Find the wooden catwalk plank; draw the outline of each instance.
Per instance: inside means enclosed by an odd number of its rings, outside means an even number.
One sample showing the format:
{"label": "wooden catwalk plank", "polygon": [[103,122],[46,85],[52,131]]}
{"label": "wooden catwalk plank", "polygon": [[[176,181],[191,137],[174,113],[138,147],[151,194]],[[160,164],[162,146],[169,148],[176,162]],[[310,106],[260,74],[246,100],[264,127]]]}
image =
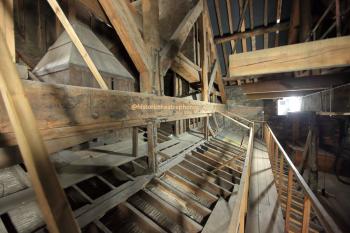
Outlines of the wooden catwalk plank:
{"label": "wooden catwalk plank", "polygon": [[247,219],[247,227],[246,232],[255,233],[280,232],[284,232],[284,220],[282,215],[282,211],[277,198],[277,191],[274,182],[271,167],[266,149],[266,147],[255,141],[251,171],[249,199]]}

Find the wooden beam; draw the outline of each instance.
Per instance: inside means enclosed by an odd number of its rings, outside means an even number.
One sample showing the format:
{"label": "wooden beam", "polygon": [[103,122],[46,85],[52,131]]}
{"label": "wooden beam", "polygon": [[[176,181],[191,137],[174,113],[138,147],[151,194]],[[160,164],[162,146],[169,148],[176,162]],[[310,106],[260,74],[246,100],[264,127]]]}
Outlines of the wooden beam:
{"label": "wooden beam", "polygon": [[350,65],[350,36],[345,37],[341,37],[330,39],[310,42],[292,45],[284,46],[276,48],[266,49],[248,53],[236,54],[230,56],[230,77],[237,77],[253,75],[257,75],[305,70],[325,68],[344,67]]}
{"label": "wooden beam", "polygon": [[16,61],[15,44],[14,22],[13,15],[13,0],[2,0],[0,3],[0,33],[2,33],[5,38],[6,43],[11,55],[12,61],[14,62]]}
{"label": "wooden beam", "polygon": [[216,60],[212,68],[210,75],[208,90],[208,93],[211,93],[211,90],[213,86],[215,78],[216,78],[217,71],[219,64],[218,60]]}
{"label": "wooden beam", "polygon": [[158,165],[156,148],[157,138],[157,127],[156,127],[154,122],[149,122],[147,125],[147,136],[148,154],[148,161],[151,172],[156,173],[157,173],[158,169]]}
{"label": "wooden beam", "polygon": [[[228,18],[229,24],[229,30],[230,34],[233,34],[234,33],[233,22],[232,11],[232,7],[231,0],[226,0],[226,5]],[[235,45],[235,41],[232,40],[230,41],[231,45],[231,49],[234,49]]]}
{"label": "wooden beam", "polygon": [[301,6],[302,12],[300,15],[300,26],[299,41],[301,41],[302,42],[307,40],[311,31],[312,22],[311,5],[311,0],[305,0],[301,1]]}
{"label": "wooden beam", "polygon": [[[250,24],[250,29],[253,30],[254,30],[254,13],[253,0],[249,0],[249,8]],[[252,51],[255,51],[256,49],[256,39],[255,35],[252,35],[251,40],[252,47]]]}
{"label": "wooden beam", "polygon": [[[163,97],[140,93],[106,90],[99,89],[65,85],[59,85],[23,80],[24,89],[32,107],[38,123],[41,134],[45,141],[73,136],[77,136],[89,133],[103,132],[109,129],[113,129],[147,125],[147,119],[153,118],[157,118],[163,121],[170,121],[180,119],[185,119],[204,116],[215,112],[224,110],[224,105],[207,103],[200,101],[170,97]],[[0,100],[0,135],[1,133],[0,145],[4,146],[17,144],[3,104]]]}
{"label": "wooden beam", "polygon": [[134,157],[137,157],[138,155],[138,127],[133,127],[132,136],[132,153]]}
{"label": "wooden beam", "polygon": [[137,26],[130,11],[128,4],[125,0],[99,0],[99,1],[110,21],[117,33],[128,53],[142,77],[141,76],[140,84],[144,92],[151,93],[151,88],[150,75],[151,69],[149,63],[150,57],[148,51],[139,31]]}
{"label": "wooden beam", "polygon": [[[283,0],[277,0],[276,3],[276,23],[279,24],[281,19],[282,10],[282,6]],[[276,31],[275,38],[275,47],[278,47],[279,45],[279,31]]]}
{"label": "wooden beam", "polygon": [[207,46],[207,42],[206,23],[206,19],[203,14],[200,18],[199,23],[200,44],[200,56],[202,68],[201,77],[201,87],[202,101],[208,102],[208,65]]}
{"label": "wooden beam", "polygon": [[[206,20],[205,20],[207,27],[208,38],[211,45],[212,52],[214,56],[213,55],[213,59],[218,59],[217,54],[215,49],[216,47],[214,43],[212,28],[210,20],[208,10],[209,12],[207,4],[204,4],[204,8],[203,15]],[[217,83],[221,97],[222,103],[226,104],[227,99],[226,97],[224,84],[222,79],[222,75],[221,68],[219,65],[218,70],[215,82]]]}
{"label": "wooden beam", "polygon": [[286,91],[280,92],[262,93],[258,93],[248,94],[246,95],[247,99],[251,100],[268,99],[277,99],[285,97],[302,96],[308,95],[313,93],[316,91],[312,90],[310,91]]}
{"label": "wooden beam", "polygon": [[195,6],[190,10],[180,24],[172,35],[169,41],[163,48],[160,53],[161,57],[161,73],[163,77],[170,67],[174,59],[179,52],[187,38],[187,37],[193,26],[202,12],[203,10],[203,0],[199,0]]}
{"label": "wooden beam", "polygon": [[181,53],[179,53],[175,58],[172,64],[171,69],[178,74],[183,78],[190,83],[198,82],[200,81],[199,72],[200,71],[201,71],[200,67],[199,67],[189,60]]}
{"label": "wooden beam", "polygon": [[294,0],[292,5],[291,14],[290,26],[288,34],[288,44],[294,44],[298,42],[298,35],[300,24],[300,0]]}
{"label": "wooden beam", "polygon": [[[220,37],[221,36],[223,35],[222,18],[221,13],[220,7],[221,8],[220,4],[220,0],[216,0],[214,1],[215,5],[215,9],[217,20]],[[223,55],[225,64],[225,69],[228,70],[229,64],[229,54],[227,52],[225,45],[223,45],[219,47],[221,47],[223,51]]]}
{"label": "wooden beam", "polygon": [[219,36],[214,38],[214,40],[216,44],[223,43],[228,41],[246,38],[261,35],[267,33],[286,30],[289,28],[289,22],[284,22],[279,24],[275,24],[265,27],[266,26],[258,27],[252,30],[248,30],[244,32],[239,32],[227,35]]}
{"label": "wooden beam", "polygon": [[108,89],[108,87],[103,78],[97,69],[97,68],[79,38],[75,31],[62,10],[56,0],[47,0],[49,4],[55,13],[57,18],[59,19],[70,38],[74,44],[93,75],[96,80],[102,89]]}
{"label": "wooden beam", "polygon": [[142,0],[143,32],[143,37],[147,48],[150,55],[150,64],[152,68],[150,75],[149,81],[152,84],[147,84],[152,86],[152,93],[158,95],[162,95],[164,91],[163,90],[161,79],[163,79],[159,72],[159,59],[160,41],[159,10],[159,1],[149,0]]}
{"label": "wooden beam", "polygon": [[338,74],[331,74],[327,75],[313,76],[298,78],[288,78],[275,80],[265,81],[261,81],[257,83],[248,84],[242,85],[242,89],[245,94],[262,93],[276,92],[291,91],[298,91],[317,90],[321,90],[336,86],[350,82],[349,77],[350,73],[342,73]]}
{"label": "wooden beam", "polygon": [[37,123],[29,102],[26,95],[25,90],[20,79],[15,66],[12,60],[12,56],[7,46],[6,40],[0,32],[0,89],[4,106],[2,109],[6,109],[10,123],[7,127],[11,127],[13,131],[18,143],[35,192],[37,196],[37,201],[50,232],[58,233],[65,232],[80,232],[77,224],[74,218],[66,197],[61,187],[56,174],[55,169],[49,159],[48,154],[39,131]]}
{"label": "wooden beam", "polygon": [[[268,0],[264,0],[264,26],[267,27],[268,25]],[[269,35],[268,33],[264,33],[264,49],[266,49],[270,46],[268,46],[269,39]]]}
{"label": "wooden beam", "polygon": [[[245,32],[245,14],[248,4],[249,0],[239,0],[240,12],[239,10],[240,15],[240,19],[238,27],[238,31],[241,32]],[[247,52],[247,41],[246,39],[242,39],[242,48],[243,52]],[[234,54],[236,52],[237,44],[238,43],[236,43],[232,53]]]}

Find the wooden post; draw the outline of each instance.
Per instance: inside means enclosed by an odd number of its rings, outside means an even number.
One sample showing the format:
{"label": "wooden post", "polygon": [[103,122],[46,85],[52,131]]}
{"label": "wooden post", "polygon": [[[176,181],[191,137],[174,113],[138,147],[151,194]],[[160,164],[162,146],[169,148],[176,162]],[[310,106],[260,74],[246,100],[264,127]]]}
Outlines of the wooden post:
{"label": "wooden post", "polygon": [[80,232],[77,224],[74,218],[65,195],[61,187],[54,168],[48,157],[48,153],[41,136],[31,107],[27,98],[16,68],[12,60],[12,56],[8,48],[2,33],[0,33],[0,91],[12,126],[25,164],[32,182],[33,188],[37,196],[37,200],[48,228],[50,232],[57,233],[74,232]]}
{"label": "wooden post", "polygon": [[205,140],[208,140],[209,138],[209,126],[208,128],[209,122],[209,117],[204,117],[204,128],[203,126],[204,130],[204,136]]}
{"label": "wooden post", "polygon": [[137,157],[138,153],[138,127],[133,127],[132,138],[132,153],[134,157]]}
{"label": "wooden post", "polygon": [[280,165],[279,178],[278,185],[279,187],[278,192],[280,200],[281,200],[282,190],[283,184],[282,186],[284,171],[284,158],[282,154],[281,153],[280,161]]}
{"label": "wooden post", "polygon": [[160,61],[159,57],[160,45],[159,22],[159,0],[142,0],[142,4],[143,28],[143,36],[145,44],[148,50],[148,55],[150,53],[152,70],[150,75],[152,88],[152,93],[159,95],[163,95],[162,81],[163,77],[160,73]]}
{"label": "wooden post", "polygon": [[83,59],[86,63],[93,75],[96,80],[102,89],[108,90],[108,87],[89,55],[82,43],[78,37],[72,26],[69,22],[67,18],[62,10],[56,0],[47,0],[49,4],[62,24],[70,38],[76,47]]}
{"label": "wooden post", "polygon": [[288,178],[287,195],[286,209],[285,220],[285,232],[289,232],[290,215],[291,207],[292,198],[293,186],[293,172],[291,168],[289,168],[288,174]]}
{"label": "wooden post", "polygon": [[302,229],[302,233],[308,233],[309,231],[310,216],[311,208],[311,203],[310,198],[306,195],[304,198],[304,203],[303,218]]}
{"label": "wooden post", "polygon": [[4,0],[0,1],[0,33],[5,37],[6,43],[10,53],[12,61],[15,62],[16,57],[15,50],[15,37],[14,30],[13,9],[13,0]]}
{"label": "wooden post", "polygon": [[158,165],[156,149],[157,135],[157,129],[154,122],[150,122],[147,126],[147,132],[148,150],[148,157],[149,167],[152,172],[155,173],[158,171]]}
{"label": "wooden post", "polygon": [[201,75],[201,85],[202,91],[201,89],[202,97],[202,101],[204,101],[208,102],[208,65],[207,46],[207,36],[205,18],[203,13],[200,17],[199,21],[200,28],[199,26],[200,32],[200,46],[201,64],[202,68]]}

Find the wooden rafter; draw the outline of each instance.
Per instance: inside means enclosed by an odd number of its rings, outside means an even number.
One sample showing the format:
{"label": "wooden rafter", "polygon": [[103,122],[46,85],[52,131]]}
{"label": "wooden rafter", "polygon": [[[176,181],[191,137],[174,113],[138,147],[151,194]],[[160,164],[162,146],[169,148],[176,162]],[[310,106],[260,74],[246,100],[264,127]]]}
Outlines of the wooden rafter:
{"label": "wooden rafter", "polygon": [[[279,24],[281,20],[282,8],[283,0],[277,0],[276,3],[276,23]],[[279,31],[276,31],[275,40],[275,47],[278,47],[279,45]]]}
{"label": "wooden rafter", "polygon": [[214,39],[215,43],[223,43],[229,41],[241,39],[250,37],[254,37],[258,35],[264,35],[262,34],[273,32],[287,30],[289,27],[289,22],[284,22],[279,24],[275,24],[265,27],[266,26],[258,27],[252,30],[248,30],[244,32],[239,32],[228,35],[224,35],[219,37],[215,37]]}
{"label": "wooden rafter", "polygon": [[[253,0],[249,0],[249,7],[250,23],[250,30],[254,30],[254,15]],[[252,47],[252,51],[255,51],[256,49],[256,40],[255,35],[252,35],[251,39]]]}
{"label": "wooden rafter", "polygon": [[[228,14],[229,28],[230,34],[233,34],[234,32],[233,24],[232,9],[232,5],[231,1],[233,0],[226,0],[227,16]],[[232,40],[230,41],[231,45],[231,46],[232,51],[235,46],[234,44],[235,44],[234,40]]]}
{"label": "wooden rafter", "polygon": [[350,65],[350,36],[345,37],[341,37],[298,44],[279,47],[275,48],[260,50],[248,53],[236,54],[230,56],[230,76],[235,77],[276,73],[297,71],[314,69],[338,67],[342,67]]}
{"label": "wooden rafter", "polygon": [[146,92],[151,92],[151,87],[150,74],[151,70],[150,61],[150,56],[147,49],[145,44],[142,38],[137,25],[134,19],[127,2],[123,0],[99,0],[99,2],[103,8],[108,18],[116,31],[137,69],[141,75],[140,82],[141,88]]}
{"label": "wooden rafter", "polygon": [[8,47],[13,61],[15,62],[16,58],[15,47],[15,35],[14,31],[13,10],[13,0],[2,0],[0,3],[0,33],[2,33],[5,37],[6,42]]}
{"label": "wooden rafter", "polygon": [[300,24],[300,0],[294,0],[293,3],[291,11],[291,15],[290,26],[288,34],[288,44],[293,44],[297,43],[298,39],[298,32]]}
{"label": "wooden rafter", "polygon": [[[264,0],[264,26],[267,27],[268,23],[268,0]],[[270,46],[268,46],[269,42],[269,35],[268,33],[264,33],[264,49],[266,49]]]}
{"label": "wooden rafter", "polygon": [[207,42],[206,21],[206,17],[202,14],[199,20],[199,27],[200,45],[200,49],[201,69],[202,69],[201,76],[201,85],[202,101],[207,102],[208,102],[208,65],[207,46]]}
{"label": "wooden rafter", "polygon": [[0,89],[4,105],[1,109],[6,109],[8,114],[8,118],[11,124],[7,123],[14,133],[22,154],[23,159],[31,179],[33,188],[37,196],[37,200],[48,228],[52,232],[56,233],[67,232],[80,232],[67,200],[58,180],[54,167],[49,159],[48,154],[39,131],[37,123],[29,102],[27,98],[22,84],[4,38],[0,32]]}
{"label": "wooden rafter", "polygon": [[96,80],[102,89],[108,89],[108,87],[100,73],[92,60],[84,46],[70,23],[59,5],[56,0],[47,0],[49,4],[62,24],[67,33],[74,44],[93,75]]}
{"label": "wooden rafter", "polygon": [[[220,36],[222,36],[224,32],[223,33],[222,23],[221,8],[220,4],[220,0],[215,0],[215,9],[217,20],[219,32]],[[226,49],[225,44],[221,45],[223,46],[219,46],[222,48],[224,59],[225,65],[225,69],[228,70],[228,66],[229,56]]]}
{"label": "wooden rafter", "polygon": [[242,86],[242,89],[245,94],[262,93],[272,92],[295,91],[318,90],[326,89],[332,86],[340,85],[349,82],[348,78],[348,74],[331,74],[325,75],[314,76],[299,78],[284,78],[276,80],[264,81],[252,84],[247,84]]}
{"label": "wooden rafter", "polygon": [[203,0],[199,0],[195,6],[190,10],[180,24],[172,35],[169,41],[162,49],[160,53],[161,57],[161,74],[165,74],[170,67],[174,59],[180,51],[183,45],[186,40],[189,33],[193,27],[194,24],[203,11]]}

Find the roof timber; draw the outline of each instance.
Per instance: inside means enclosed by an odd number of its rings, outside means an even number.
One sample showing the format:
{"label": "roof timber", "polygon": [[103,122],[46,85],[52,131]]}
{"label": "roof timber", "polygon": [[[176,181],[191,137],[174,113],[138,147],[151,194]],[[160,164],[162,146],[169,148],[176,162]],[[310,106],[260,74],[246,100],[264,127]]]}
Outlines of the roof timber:
{"label": "roof timber", "polygon": [[279,24],[275,24],[265,27],[266,26],[258,27],[252,30],[248,30],[243,32],[238,32],[227,35],[219,36],[220,37],[215,37],[214,40],[216,44],[222,43],[233,40],[242,39],[250,37],[254,37],[258,35],[261,35],[267,33],[286,30],[289,28],[289,22],[284,22]]}
{"label": "roof timber", "polygon": [[315,76],[296,78],[278,79],[280,80],[263,81],[256,83],[243,85],[242,87],[244,94],[263,93],[267,93],[289,91],[299,91],[316,90],[320,90],[330,88],[331,86],[335,86],[339,85],[344,84],[350,81],[348,77],[348,73],[343,73],[339,74],[333,74],[327,75]]}
{"label": "roof timber", "polygon": [[235,54],[230,56],[230,76],[238,78],[242,76],[257,75],[297,71],[323,68],[344,67],[350,65],[350,36],[341,37],[292,45],[283,46],[276,48],[266,49],[247,53]]}
{"label": "roof timber", "polygon": [[185,42],[189,33],[193,27],[194,24],[203,11],[203,1],[199,0],[197,4],[190,10],[172,35],[169,41],[162,49],[160,53],[161,57],[161,74],[165,74],[170,67],[172,62],[178,53],[179,53],[182,46]]}

